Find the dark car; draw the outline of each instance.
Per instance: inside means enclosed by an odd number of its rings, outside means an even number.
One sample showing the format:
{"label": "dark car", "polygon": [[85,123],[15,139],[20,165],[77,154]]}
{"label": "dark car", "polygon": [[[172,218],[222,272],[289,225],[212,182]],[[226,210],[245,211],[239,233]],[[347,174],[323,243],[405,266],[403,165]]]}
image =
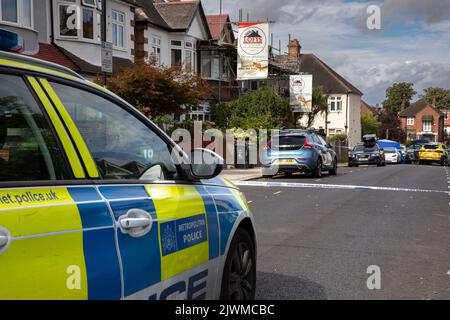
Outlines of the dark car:
{"label": "dark car", "polygon": [[419,154],[421,147],[425,144],[429,142],[425,140],[414,140],[408,148],[406,152],[405,159],[405,163],[417,163],[419,160]]}
{"label": "dark car", "polygon": [[386,162],[384,153],[383,149],[379,147],[375,142],[371,144],[360,144],[355,146],[353,150],[349,152],[348,159],[348,163],[349,167],[357,167],[360,165],[370,165],[385,166]]}
{"label": "dark car", "polygon": [[322,171],[328,171],[330,175],[337,175],[337,156],[330,144],[326,142],[318,132],[314,130],[282,130],[280,134],[272,138],[272,141],[266,145],[264,153],[262,155],[262,175],[265,177],[271,177],[279,173],[291,174],[297,172],[311,173],[315,177],[322,177]]}

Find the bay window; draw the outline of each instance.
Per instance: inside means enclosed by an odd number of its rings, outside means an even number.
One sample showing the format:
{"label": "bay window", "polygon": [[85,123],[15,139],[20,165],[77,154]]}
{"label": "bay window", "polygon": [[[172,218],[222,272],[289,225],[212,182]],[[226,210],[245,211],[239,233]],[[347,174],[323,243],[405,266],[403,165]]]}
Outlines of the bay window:
{"label": "bay window", "polygon": [[63,37],[78,37],[77,18],[76,20],[77,10],[74,8],[67,4],[60,4],[59,7],[59,35]]}
{"label": "bay window", "polygon": [[227,81],[229,79],[228,66],[228,57],[221,55],[217,50],[209,51],[205,50],[201,52],[201,72],[203,77],[207,79]]}
{"label": "bay window", "polygon": [[33,28],[33,0],[0,0],[0,21],[6,23],[15,24],[24,27],[29,28]]}
{"label": "bay window", "polygon": [[151,54],[153,57],[155,61],[155,63],[158,67],[161,63],[161,38],[157,36],[152,36],[151,50]]}
{"label": "bay window", "polygon": [[83,7],[83,38],[93,40],[94,38],[94,11],[89,9],[84,9]]}
{"label": "bay window", "polygon": [[171,40],[171,66],[181,66],[182,64],[182,41],[175,40]]}

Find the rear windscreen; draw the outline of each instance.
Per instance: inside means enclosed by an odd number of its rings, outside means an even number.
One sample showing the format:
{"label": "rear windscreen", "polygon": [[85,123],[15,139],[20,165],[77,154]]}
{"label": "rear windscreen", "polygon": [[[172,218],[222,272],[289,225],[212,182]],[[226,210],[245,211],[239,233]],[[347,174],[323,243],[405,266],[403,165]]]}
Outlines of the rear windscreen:
{"label": "rear windscreen", "polygon": [[379,149],[375,146],[369,146],[359,145],[355,147],[354,151],[357,152],[373,152],[378,150]]}
{"label": "rear windscreen", "polygon": [[271,149],[277,149],[292,150],[299,149],[304,145],[305,141],[305,136],[281,136],[277,138],[275,137],[271,147],[273,148]]}
{"label": "rear windscreen", "polygon": [[436,145],[425,145],[424,147],[425,149],[429,149],[433,150],[438,149],[438,146]]}

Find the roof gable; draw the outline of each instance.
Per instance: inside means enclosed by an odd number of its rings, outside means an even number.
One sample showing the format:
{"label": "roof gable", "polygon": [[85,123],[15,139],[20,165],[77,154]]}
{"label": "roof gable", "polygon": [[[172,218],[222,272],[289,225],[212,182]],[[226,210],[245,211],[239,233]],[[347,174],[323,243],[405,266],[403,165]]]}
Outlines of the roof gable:
{"label": "roof gable", "polygon": [[206,16],[212,39],[216,41],[220,41],[225,31],[225,35],[230,39],[223,39],[226,41],[228,40],[229,43],[234,43],[235,39],[233,30],[231,26],[231,21],[228,14],[224,14],[222,15],[210,15]]}
{"label": "roof gable", "polygon": [[445,115],[444,114],[432,105],[428,103],[425,99],[419,99],[419,100],[412,104],[407,108],[401,112],[400,112],[399,116],[402,117],[413,117],[415,116],[424,109],[428,107],[429,108],[430,108],[436,113],[443,117]]}

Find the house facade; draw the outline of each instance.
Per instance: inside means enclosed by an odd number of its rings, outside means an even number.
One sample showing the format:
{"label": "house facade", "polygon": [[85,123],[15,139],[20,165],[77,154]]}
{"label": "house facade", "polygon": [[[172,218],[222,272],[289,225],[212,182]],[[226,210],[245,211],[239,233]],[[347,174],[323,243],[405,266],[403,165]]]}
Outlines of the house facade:
{"label": "house facade", "polygon": [[[206,17],[202,5],[200,1],[187,1],[137,0],[136,2],[141,7],[136,10],[136,32],[135,36],[136,42],[135,54],[138,62],[147,62],[153,60],[157,66],[181,66],[186,72],[200,73],[200,44],[206,41],[212,40]],[[175,115],[176,120],[194,119],[195,120],[209,120],[209,105],[207,101],[203,101],[197,108],[190,110],[185,114],[180,116]]]}
{"label": "house facade", "polygon": [[[363,93],[326,64],[314,54],[305,54],[301,53],[301,47],[297,38],[290,41],[288,48],[288,54],[274,56],[270,64],[275,66],[280,69],[291,70],[293,74],[309,74],[313,75],[313,87],[321,87],[323,93],[329,96],[328,101],[329,108],[327,113],[317,115],[312,125],[315,129],[324,129],[328,138],[338,134],[347,134],[349,148],[354,146],[361,141],[361,100]],[[289,79],[288,75],[284,75],[284,85],[289,93]],[[303,126],[307,126],[307,117],[303,116],[299,118],[299,123]]]}
{"label": "house facade", "polygon": [[401,127],[407,134],[407,140],[413,140],[418,139],[433,142],[442,142],[444,139],[444,128],[445,114],[423,99],[420,99],[399,113],[400,123],[401,121]]}
{"label": "house facade", "polygon": [[101,72],[101,56],[102,20],[103,12],[106,11],[106,41],[113,43],[113,72],[134,65],[134,11],[137,7],[133,0],[11,0],[1,0],[0,27],[16,33],[23,38],[25,54],[63,65],[76,71],[93,81]]}

